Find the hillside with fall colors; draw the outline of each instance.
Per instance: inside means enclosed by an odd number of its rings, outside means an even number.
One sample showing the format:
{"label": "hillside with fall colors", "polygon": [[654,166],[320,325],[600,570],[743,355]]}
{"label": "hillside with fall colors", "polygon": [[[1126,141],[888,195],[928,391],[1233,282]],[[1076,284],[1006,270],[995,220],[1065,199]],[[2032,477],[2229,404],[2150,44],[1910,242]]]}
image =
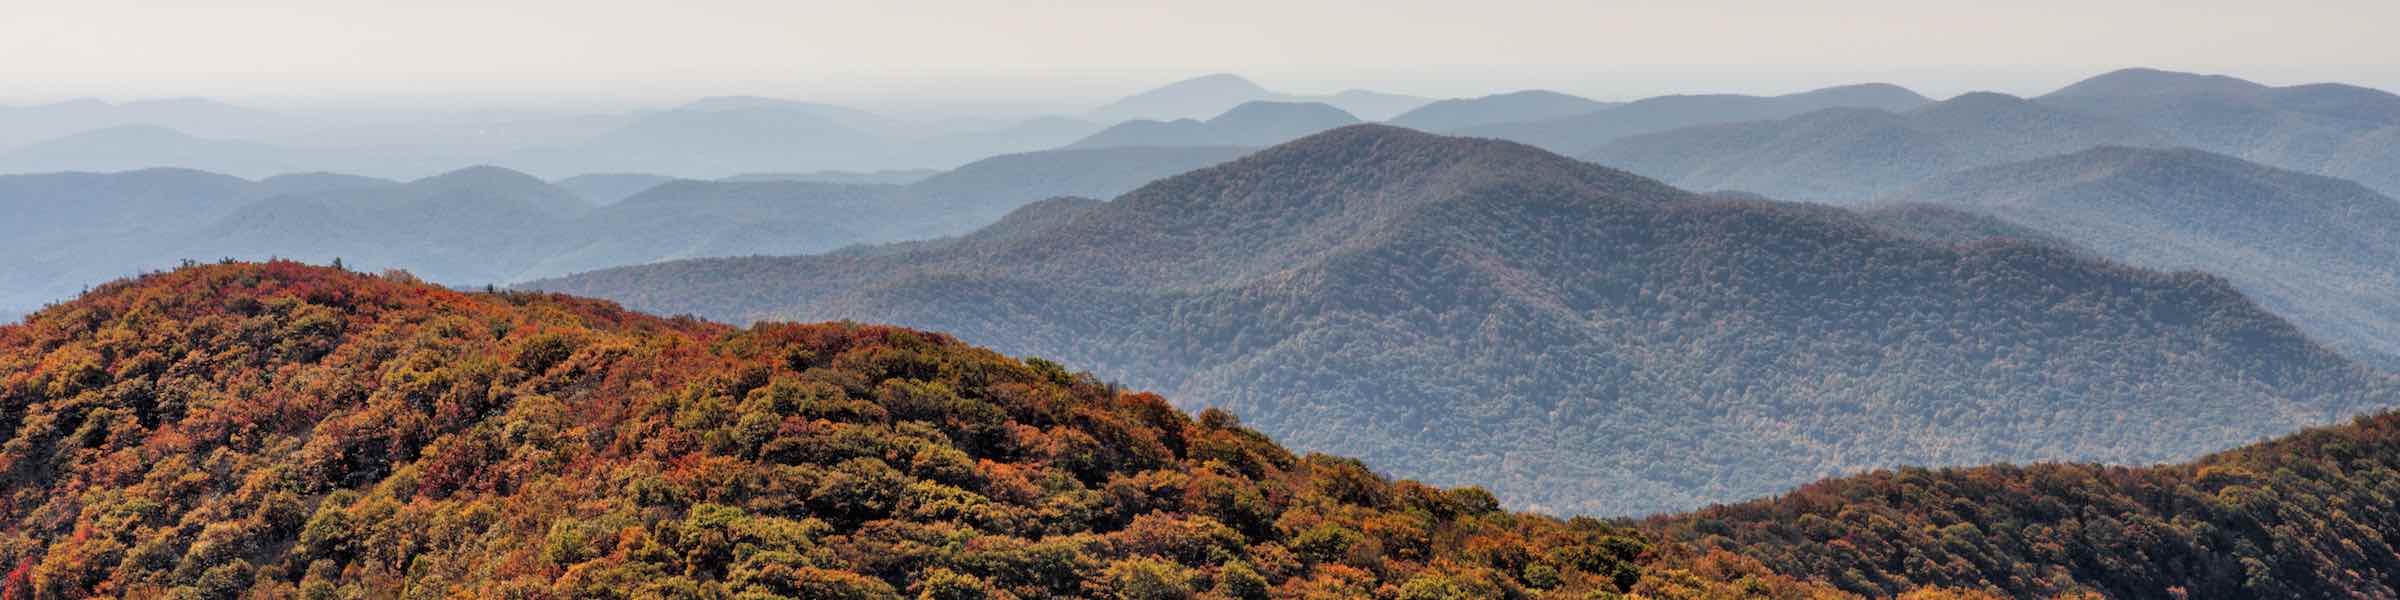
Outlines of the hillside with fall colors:
{"label": "hillside with fall colors", "polygon": [[1016,360],[933,333],[853,324],[730,326],[633,314],[606,303],[534,293],[468,294],[422,284],[403,274],[378,276],[279,262],[191,267],[111,284],[0,330],[0,482],[0,559],[5,597],[281,598],[430,597],[596,598],[1503,597],[1577,598],[1645,586],[1694,594],[1720,584],[1643,580],[1656,555],[1639,534],[1612,524],[1503,512],[1489,493],[1388,480],[1354,459],[1289,452],[1221,411],[1187,416],[1156,395],[1124,391],[1042,360]]}

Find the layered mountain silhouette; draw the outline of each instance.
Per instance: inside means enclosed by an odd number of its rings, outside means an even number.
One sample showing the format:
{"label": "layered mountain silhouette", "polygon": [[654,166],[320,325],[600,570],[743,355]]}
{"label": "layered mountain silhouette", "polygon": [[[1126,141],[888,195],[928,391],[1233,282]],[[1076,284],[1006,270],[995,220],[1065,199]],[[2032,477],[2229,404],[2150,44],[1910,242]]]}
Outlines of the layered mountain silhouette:
{"label": "layered mountain silhouette", "polygon": [[2052,107],[2003,94],[1970,93],[1901,113],[1862,108],[1827,109],[1778,120],[1699,126],[1620,139],[1580,156],[1585,159],[1657,178],[1690,189],[1751,191],[1779,199],[1857,203],[1890,193],[1933,176],[1963,169],[2073,152],[2099,145],[2169,145],[2173,138],[2129,122]]}
{"label": "layered mountain silhouette", "polygon": [[338,258],[359,269],[403,268],[429,280],[454,286],[504,283],[612,266],[685,258],[826,252],[847,245],[929,238],[971,231],[1026,203],[1059,196],[1112,196],[1166,176],[1229,160],[1250,150],[1222,146],[1050,151],[994,157],[906,185],[835,184],[777,179],[742,181],[666,181],[604,206],[584,194],[508,169],[481,166],[405,183],[327,174],[285,176],[256,181],[186,170],[0,177],[0,205],[28,216],[5,225],[12,234],[0,247],[25,258],[0,264],[1,306],[29,308],[66,298],[93,282],[195,260],[283,257],[323,263]]}
{"label": "layered mountain silhouette", "polygon": [[1576,115],[1475,126],[1455,131],[1462,135],[1506,139],[1541,147],[1561,154],[1578,155],[1624,137],[1691,126],[1782,118],[1828,108],[1867,108],[1897,111],[1912,109],[1931,101],[1916,93],[1890,84],[1857,84],[1771,97],[1727,94],[1699,95],[1674,95],[1649,98]]}
{"label": "layered mountain silhouette", "polygon": [[2352,182],[2288,171],[2201,151],[2104,147],[2076,153],[1949,174],[1889,196],[1892,200],[1935,204],[1975,211],[2064,238],[2115,260],[2158,269],[2202,270],[2221,275],[2316,338],[2381,366],[2400,362],[2400,202]]}
{"label": "layered mountain silhouette", "polygon": [[1094,109],[1087,115],[1092,119],[1107,122],[1136,121],[1146,120],[1171,122],[1186,119],[1202,119],[1221,114],[1243,104],[1254,102],[1325,103],[1367,120],[1385,120],[1431,101],[1424,98],[1364,90],[1349,90],[1326,96],[1311,96],[1288,94],[1271,90],[1238,75],[1220,73],[1187,79],[1135,94]]}
{"label": "layered mountain silhouette", "polygon": [[677,178],[668,176],[642,173],[592,173],[555,180],[553,184],[572,193],[596,207],[612,204]]}
{"label": "layered mountain silhouette", "polygon": [[24,106],[0,106],[0,149],[92,131],[140,125],[174,129],[212,138],[252,138],[285,135],[311,127],[308,119],[201,98],[171,98],[122,102],[112,102],[88,98],[55,103]]}
{"label": "layered mountain silhouette", "polygon": [[1262,147],[1281,143],[1311,134],[1361,122],[1358,118],[1328,104],[1255,101],[1242,104],[1205,121],[1186,119],[1171,121],[1139,120],[1125,122],[1101,131],[1067,146],[1071,149],[1123,147],[1228,146]]}
{"label": "layered mountain silhouette", "polygon": [[1385,123],[1431,132],[1450,132],[1480,126],[1514,122],[1535,121],[1585,114],[1618,105],[1547,90],[1525,90],[1473,98],[1450,99],[1433,102],[1389,119]]}
{"label": "layered mountain silhouette", "polygon": [[726,318],[855,319],[937,328],[1009,353],[1059,357],[1131,385],[1166,390],[1188,406],[1225,406],[1300,448],[1351,452],[1408,477],[1485,483],[1516,505],[1561,511],[1633,514],[1749,497],[1862,467],[2051,459],[2141,462],[2176,459],[2395,403],[2393,382],[2318,346],[2217,277],[2126,268],[2046,245],[2006,242],[1953,245],[1893,234],[1831,209],[1701,197],[1641,177],[1512,144],[1363,124],[1312,136],[1226,164],[1161,180],[1104,203],[1045,202],[1005,233],[822,256],[678,261],[537,282],[531,287],[614,298],[640,309]]}
{"label": "layered mountain silhouette", "polygon": [[2354,180],[2390,195],[2400,195],[2400,95],[2363,87],[2330,83],[2272,87],[2230,77],[2129,68],[2101,75],[2037,98],[2039,102],[2138,123],[2172,135],[2178,144],[2278,167]]}

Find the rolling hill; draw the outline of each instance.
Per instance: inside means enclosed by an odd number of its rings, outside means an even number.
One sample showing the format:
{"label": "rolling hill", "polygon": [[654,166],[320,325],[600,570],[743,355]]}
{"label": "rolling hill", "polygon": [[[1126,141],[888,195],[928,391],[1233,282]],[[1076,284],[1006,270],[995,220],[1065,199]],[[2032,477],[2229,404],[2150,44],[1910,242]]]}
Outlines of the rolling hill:
{"label": "rolling hill", "polygon": [[2229,77],[2128,68],[2097,76],[2037,98],[2040,102],[2141,124],[2172,135],[2176,143],[2276,167],[2358,181],[2387,195],[2400,195],[2400,95],[2370,88],[2329,83],[2273,87]]}
{"label": "rolling hill", "polygon": [[1430,132],[1450,132],[1479,126],[1513,122],[1536,121],[1584,114],[1618,105],[1547,90],[1525,90],[1473,98],[1448,99],[1434,102],[1391,118],[1385,123]]}
{"label": "rolling hill", "polygon": [[1857,204],[1888,194],[1935,176],[1959,170],[2073,152],[2101,145],[2170,145],[2170,137],[2128,122],[2057,108],[1997,93],[1971,93],[1901,113],[1856,108],[1826,109],[1784,119],[1692,127],[1620,139],[1580,156],[1584,159],[1624,169],[1692,189],[1749,191],[1780,199]]}
{"label": "rolling hill", "polygon": [[[1390,481],[1353,459],[1291,453],[1223,412],[1186,416],[1154,394],[1125,392],[1045,361],[1012,359],[932,333],[858,325],[763,324],[745,329],[630,313],[606,303],[539,294],[467,294],[415,282],[281,262],[192,267],[108,285],[0,332],[0,477],[13,492],[0,500],[0,559],[14,566],[0,588],[7,597],[384,597],[410,593],[446,596],[839,598],[962,597],[1350,597],[1384,588],[1426,597],[1614,593],[1637,587],[1692,588],[1690,576],[1643,584],[1656,560],[1637,533],[1596,521],[1504,513],[1487,492]],[[1497,547],[1528,553],[1515,563],[1483,556]]]}
{"label": "rolling hill", "polygon": [[794,181],[670,182],[606,206],[519,172],[487,166],[406,183],[330,174],[280,176],[257,181],[185,170],[0,177],[0,207],[28,217],[0,225],[0,248],[22,259],[0,262],[0,307],[28,309],[67,298],[89,284],[191,260],[292,258],[323,262],[338,258],[363,269],[403,268],[437,283],[480,286],[606,267],[682,258],[823,252],[849,245],[951,236],[991,223],[1020,205],[1057,196],[1113,196],[1155,179],[1221,162],[1249,152],[1242,148],[1190,147],[1048,151],[995,157],[904,185],[848,185]]}
{"label": "rolling hill", "polygon": [[1885,471],[1819,482],[1777,497],[1634,522],[1508,513],[1488,491],[1393,480],[1356,459],[1293,452],[1220,409],[1187,416],[1156,394],[1131,392],[1040,358],[1015,359],[935,333],[872,325],[761,323],[745,328],[635,314],[604,302],[538,293],[461,293],[395,274],[373,276],[282,261],[194,266],[113,283],[0,330],[0,476],[16,493],[0,499],[1,594],[13,597],[378,597],[414,593],[446,596],[844,598],[1190,597],[1239,599],[1339,597],[1567,599],[1624,595],[1663,599],[1904,597],[1923,600],[2104,594],[2108,597],[2377,597],[2392,594],[2400,510],[2388,489],[2400,470],[2400,414],[2370,416],[2170,466],[2060,464]]}
{"label": "rolling hill", "polygon": [[1327,104],[1255,101],[1244,103],[1205,121],[1186,119],[1171,121],[1138,120],[1121,123],[1070,144],[1066,149],[1090,149],[1120,147],[1236,146],[1257,147],[1269,146],[1333,128],[1359,123],[1360,119]]}
{"label": "rolling hill", "polygon": [[1568,512],[1636,514],[1755,496],[1849,470],[1898,464],[1966,465],[2004,460],[2168,461],[2394,404],[2393,382],[2318,346],[2214,276],[2129,269],[2045,245],[1932,243],[1895,235],[1826,209],[1704,198],[1629,174],[1500,141],[1448,138],[1371,124],[1343,128],[1149,185],[1030,230],[828,256],[692,260],[616,269],[533,283],[530,287],[613,298],[643,310],[727,319],[857,319],[940,329],[1009,353],[1060,357],[1132,386],[1165,390],[1188,406],[1226,407],[1296,447],[1356,454],[1407,477],[1487,484],[1513,505]]}
{"label": "rolling hill", "polygon": [[1943,176],[1892,195],[1890,199],[1943,205],[1980,212],[2066,239],[2115,260],[2156,269],[2202,270],[2221,275],[2314,338],[2376,365],[2400,367],[2400,226],[2400,202],[2352,182],[2272,168],[2226,156],[2197,151],[2105,147],[2072,154],[1984,168]]}
{"label": "rolling hill", "polygon": [[1179,81],[1131,95],[1094,109],[1087,114],[1090,119],[1103,122],[1197,120],[1221,114],[1240,105],[1253,102],[1323,103],[1368,120],[1386,119],[1430,102],[1424,98],[1364,90],[1349,90],[1325,96],[1298,95],[1273,91],[1238,75],[1219,73]]}
{"label": "rolling hill", "polygon": [[1673,95],[1648,98],[1581,114],[1537,120],[1498,123],[1456,130],[1454,134],[1505,139],[1541,147],[1561,154],[1578,155],[1625,137],[1700,125],[1777,119],[1830,108],[1864,108],[1896,111],[1913,109],[1931,101],[1907,89],[1887,84],[1858,84],[1769,97],[1727,94],[1699,95]]}
{"label": "rolling hill", "polygon": [[10,147],[97,130],[144,125],[197,133],[210,138],[250,138],[288,134],[310,128],[313,124],[306,118],[200,98],[169,98],[116,102],[88,98],[38,105],[0,106],[0,147]]}

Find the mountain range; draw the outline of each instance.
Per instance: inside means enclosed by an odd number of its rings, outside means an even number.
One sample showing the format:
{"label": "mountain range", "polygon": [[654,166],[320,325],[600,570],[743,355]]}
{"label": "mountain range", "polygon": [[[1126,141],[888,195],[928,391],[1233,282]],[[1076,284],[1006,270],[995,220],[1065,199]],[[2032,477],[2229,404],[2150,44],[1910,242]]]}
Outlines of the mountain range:
{"label": "mountain range", "polygon": [[1365,90],[1348,90],[1325,96],[1296,95],[1273,91],[1238,75],[1220,73],[1186,79],[1134,94],[1094,109],[1087,114],[1089,119],[1105,122],[1116,122],[1146,120],[1171,121],[1186,119],[1202,119],[1221,114],[1240,105],[1253,102],[1320,103],[1330,105],[1367,120],[1387,119],[1428,103],[1430,99]]}
{"label": "mountain range", "polygon": [[1444,132],[1517,141],[1567,155],[1579,155],[1623,137],[1701,125],[1781,118],[1829,108],[1866,108],[1888,110],[1909,110],[1931,101],[1908,89],[1888,84],[1856,84],[1770,97],[1730,94],[1674,95],[1653,97],[1573,115],[1501,122]]}
{"label": "mountain range", "polygon": [[2400,366],[2400,201],[2348,181],[2278,169],[2198,150],[2104,147],[2076,153],[1947,174],[1888,196],[1887,200],[1941,205],[1977,212],[2060,237],[2111,259],[2151,268],[2205,271],[2222,276],[2315,338],[2379,366]]}
{"label": "mountain range", "polygon": [[1067,146],[1071,149],[1120,147],[1209,146],[1269,146],[1326,130],[1359,123],[1359,119],[1329,104],[1254,101],[1242,104],[1204,121],[1188,119],[1171,121],[1133,120],[1110,127]]}
{"label": "mountain range", "polygon": [[1547,90],[1525,90],[1473,98],[1450,99],[1433,102],[1389,119],[1384,123],[1431,132],[1451,132],[1480,126],[1514,122],[1543,120],[1580,115],[1616,106],[1619,103],[1603,102]]}
{"label": "mountain range", "polygon": [[1142,187],[1108,202],[1041,203],[1002,227],[949,240],[820,256],[679,261],[535,282],[529,287],[616,299],[638,309],[739,321],[855,319],[940,329],[1009,353],[1059,357],[1131,386],[1165,390],[1189,407],[1226,407],[1297,447],[1358,455],[1408,477],[1489,485],[1511,504],[1553,511],[1632,515],[1754,496],[1855,469],[1901,464],[1971,464],[2004,460],[2167,461],[2393,404],[2394,382],[2322,348],[2215,276],[2130,269],[2050,245],[2018,242],[1944,243],[1891,233],[1850,212],[1693,195],[1647,179],[1506,142],[1434,136],[1382,125],[1338,129]]}
{"label": "mountain range", "polygon": [[607,303],[546,294],[461,293],[410,279],[274,262],[194,266],[109,284],[21,323],[0,324],[0,479],[21,492],[0,499],[0,558],[17,565],[0,586],[8,597],[384,596],[406,591],[453,596],[902,598],[1147,597],[1647,598],[2378,597],[2393,594],[2400,512],[2387,488],[2400,471],[2400,414],[2381,414],[2171,465],[2144,467],[2062,464],[1884,471],[1814,483],[1784,495],[1634,522],[1506,512],[1490,492],[1389,479],[1358,459],[1293,452],[1222,409],[1187,416],[1156,394],[1127,391],[1041,358],[1012,359],[938,333],[844,323],[727,325],[640,315]]}
{"label": "mountain range", "polygon": [[325,174],[284,176],[255,181],[188,170],[0,176],[0,206],[29,218],[9,220],[0,249],[23,259],[0,263],[0,280],[9,284],[0,306],[25,309],[68,297],[89,283],[190,260],[285,257],[324,262],[339,258],[364,269],[403,268],[433,281],[455,285],[504,283],[598,268],[682,258],[822,252],[853,244],[930,238],[970,231],[1025,203],[1057,196],[1112,196],[1161,177],[1225,161],[1248,151],[1240,148],[1188,147],[1051,151],[994,157],[906,185],[817,183],[776,177],[739,181],[667,181],[608,205],[517,171],[483,166],[408,182]]}
{"label": "mountain range", "polygon": [[1994,93],[1972,93],[1898,113],[1867,108],[1823,109],[1784,119],[1691,127],[1618,139],[1581,155],[1583,159],[1622,168],[1691,189],[1752,191],[1777,199],[1856,203],[1896,191],[1930,177],[1964,169],[2068,153],[2103,145],[2161,146],[2171,144],[2171,138],[2139,126]]}
{"label": "mountain range", "polygon": [[2400,96],[2380,90],[2335,83],[2273,87],[2230,77],[2135,68],[2111,72],[2069,86],[2038,98],[2039,102],[2129,121],[2164,132],[2182,145],[2278,167],[2357,181],[2389,195],[2400,195]]}
{"label": "mountain range", "polygon": [[1783,199],[1848,202],[1870,199],[1948,172],[2078,151],[2101,145],[2195,148],[2280,168],[2353,180],[2389,195],[2400,193],[2400,116],[2400,97],[2372,89],[2330,84],[2273,88],[2232,78],[2137,69],[2107,73],[2030,100],[1987,92],[1971,93],[1913,110],[1840,108],[1736,123],[1664,129],[1599,145],[1575,155],[1698,189],[1738,189]]}

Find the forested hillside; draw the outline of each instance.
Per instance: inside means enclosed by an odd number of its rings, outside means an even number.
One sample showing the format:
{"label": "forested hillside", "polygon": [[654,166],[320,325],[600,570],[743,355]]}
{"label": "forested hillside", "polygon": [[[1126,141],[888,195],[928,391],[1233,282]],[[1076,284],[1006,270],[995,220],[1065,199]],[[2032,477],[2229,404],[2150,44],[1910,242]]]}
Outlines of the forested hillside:
{"label": "forested hillside", "polygon": [[1627,170],[1695,190],[1742,190],[1780,199],[1859,204],[1938,175],[1970,168],[2076,152],[2100,145],[2161,146],[2170,144],[2172,137],[2123,120],[2086,114],[1994,93],[1972,93],[1902,112],[1857,108],[1828,109],[1782,119],[1686,128],[1620,139],[1579,156],[1587,160]]}
{"label": "forested hillside", "polygon": [[2183,458],[2397,403],[2392,381],[2321,348],[2214,276],[2128,269],[2045,243],[1935,243],[1829,209],[1703,198],[1638,177],[1504,142],[1434,136],[1380,125],[1340,129],[1144,187],[1103,205],[1067,209],[1047,225],[882,251],[807,257],[697,260],[601,271],[534,286],[617,299],[644,310],[727,319],[858,319],[939,329],[1010,353],[1059,357],[1131,386],[1165,390],[1188,407],[1223,406],[1298,448],[1359,455],[1398,474],[1446,484],[1485,482],[1511,504],[1557,511],[1629,515],[1751,497],[1852,470],[1883,466],[2057,459],[2144,462]]}
{"label": "forested hillside", "polygon": [[1566,116],[1486,124],[1442,133],[1506,139],[1576,156],[1625,137],[1695,126],[1783,118],[1828,108],[1862,108],[1903,112],[1930,102],[1911,90],[1888,84],[1856,84],[1776,96],[1755,96],[1731,94],[1699,94],[1658,96]]}
{"label": "forested hillside", "polygon": [[1660,565],[1639,534],[1597,521],[1506,513],[1488,492],[1389,481],[1353,459],[1291,453],[1218,410],[1190,418],[1156,395],[1124,391],[1045,361],[1012,359],[931,333],[877,326],[764,324],[745,329],[632,314],[605,303],[541,294],[452,292],[399,275],[371,276],[284,262],[194,267],[113,284],[0,331],[0,560],[6,597],[279,598],[369,597],[776,598],[951,598],[1584,597],[1638,587],[1673,596],[1736,589],[1732,580]]}
{"label": "forested hillside", "polygon": [[1891,200],[1931,203],[1984,213],[2018,225],[2056,235],[2115,260],[2151,268],[2202,270],[2223,276],[2277,314],[2285,316],[2310,335],[2363,360],[2386,366],[2400,366],[2400,202],[2349,181],[2282,170],[2202,151],[2107,147],[2066,155],[1979,169],[1939,177],[1891,196]]}
{"label": "forested hillside", "polygon": [[2115,598],[2385,598],[2400,592],[2400,415],[2387,413],[2205,457],[2192,463],[2148,468],[2083,464],[2008,465],[1957,469],[1902,469],[1814,484],[1780,497],[1656,519],[1644,526],[1698,551],[1717,550],[1754,558],[1780,573],[1830,582],[1862,594],[1886,596],[1923,586],[1981,588],[2020,598],[2094,592]]}
{"label": "forested hillside", "polygon": [[1628,523],[1508,513],[1489,492],[1389,480],[1366,462],[1286,450],[1222,410],[1188,416],[1154,394],[1129,392],[1041,359],[1013,359],[933,333],[856,324],[730,326],[633,314],[606,303],[535,293],[468,294],[419,283],[404,274],[371,275],[279,262],[198,266],[111,284],[0,331],[0,565],[0,593],[13,598],[146,597],[267,599],[340,597],[1141,598],[1830,598],[1903,594],[1922,599],[2103,593],[2110,597],[2384,597],[2400,571],[2390,539],[2400,530],[2400,415],[2385,414],[2171,466],[2143,468],[2069,464],[1888,471],[1821,482],[1775,498]]}

